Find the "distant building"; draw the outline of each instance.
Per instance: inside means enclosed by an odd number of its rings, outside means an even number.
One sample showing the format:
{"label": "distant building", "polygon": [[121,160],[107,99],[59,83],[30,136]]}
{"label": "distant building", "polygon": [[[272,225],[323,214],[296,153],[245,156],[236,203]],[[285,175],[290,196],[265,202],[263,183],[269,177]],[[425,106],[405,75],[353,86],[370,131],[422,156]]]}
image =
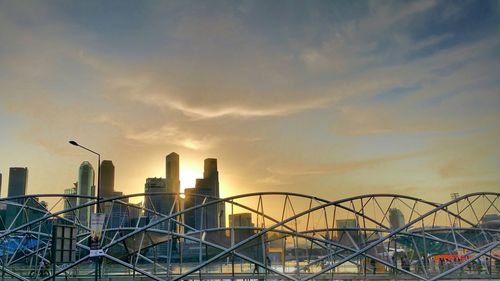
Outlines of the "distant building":
{"label": "distant building", "polygon": [[253,227],[254,225],[252,222],[252,214],[250,213],[240,213],[236,214],[230,214],[229,217],[229,226],[232,227]]}
{"label": "distant building", "polygon": [[142,213],[142,202],[135,204],[131,203],[128,208],[129,218],[130,218],[131,226],[135,226],[136,223],[139,218],[141,217]]}
{"label": "distant building", "polygon": [[[220,198],[218,173],[217,166],[217,159],[209,158],[204,160],[204,178],[196,180],[195,188],[186,189],[185,192],[186,196],[185,203],[185,209],[195,206],[203,204],[204,199],[206,204],[207,203],[214,200],[214,198]],[[199,208],[191,212],[187,212],[185,215],[185,220],[186,224],[196,229],[208,229],[212,228],[225,227],[225,206],[224,202],[219,204],[214,204],[203,208]],[[204,196],[208,196],[206,201]]]}
{"label": "distant building", "polygon": [[101,197],[109,197],[113,196],[114,188],[115,168],[112,161],[110,160],[103,160],[100,165],[100,175],[101,179],[99,188]]}
{"label": "distant building", "polygon": [[180,171],[179,164],[179,156],[177,153],[173,152],[166,156],[166,180],[167,192],[179,193],[180,191],[180,186],[179,173],[180,175],[179,169]]}
{"label": "distant building", "polygon": [[[94,170],[92,166],[89,162],[85,161],[80,165],[79,172],[77,190],[77,195],[91,196],[95,196],[95,175]],[[93,212],[94,206],[83,208],[78,209],[78,216],[79,220],[82,225],[89,226],[90,218],[90,214]],[[90,199],[78,197],[77,200],[77,207],[87,203],[91,201]]]}
{"label": "distant building", "polygon": [[[252,213],[239,213],[237,214],[229,214],[229,226],[233,228],[229,235],[234,235],[234,243],[238,243],[242,241],[247,239],[258,232],[254,229],[254,225],[252,221]],[[247,256],[257,260],[263,260],[263,252],[262,237],[257,237],[248,242],[245,247],[239,252]]]}
{"label": "distant building", "polygon": [[26,195],[27,184],[28,180],[28,168],[24,167],[25,168],[19,167],[11,167],[9,173],[8,196],[9,197]]}
{"label": "distant building", "polygon": [[405,221],[403,213],[399,209],[395,208],[391,208],[390,210],[389,208],[389,215],[390,229],[393,230],[397,229],[404,226],[405,225]]}
{"label": "distant building", "polygon": [[2,175],[0,172],[0,197],[3,197],[1,196],[1,192],[2,188],[1,190],[2,184]]}
{"label": "distant building", "polygon": [[[8,197],[21,196],[26,195],[27,184],[28,180],[28,168],[24,167],[11,167],[9,171],[8,193]],[[6,216],[5,220],[6,224],[6,228],[10,227],[16,227],[21,225],[26,222],[24,214],[18,215],[19,211],[23,208],[20,206],[12,205],[8,204],[6,211]],[[9,201],[15,203],[22,205],[25,203],[25,199],[14,199]]]}
{"label": "distant building", "polygon": [[[109,215],[109,220],[108,227],[114,228],[128,226],[130,221],[129,216],[129,208],[127,204],[129,203],[128,196],[119,200],[115,200],[114,202],[107,202],[112,204],[111,211]],[[123,196],[123,192],[117,192],[115,191],[112,196],[114,197]]]}
{"label": "distant building", "polygon": [[[177,153],[173,152],[166,156],[166,192],[171,193],[180,193],[179,165],[179,156]],[[170,209],[174,213],[179,211],[179,202],[176,203],[175,200],[177,196],[169,195],[165,203]],[[175,204],[175,208],[171,209],[174,204]]]}
{"label": "distant building", "polygon": [[[168,200],[167,196],[163,194],[157,195],[145,195],[145,207],[147,210],[145,216],[153,216],[155,212],[164,214],[168,214],[170,210],[166,203]],[[145,193],[153,193],[166,192],[166,180],[163,178],[147,178],[145,185]]]}
{"label": "distant building", "polygon": [[479,227],[483,228],[494,229],[500,229],[500,215],[496,214],[485,214],[481,220],[480,219]]}
{"label": "distant building", "polygon": [[359,225],[357,219],[338,219],[336,221],[337,235],[336,233],[338,242],[344,245],[354,246],[360,242],[361,238],[361,234],[359,230]]}
{"label": "distant building", "polygon": [[[65,197],[64,205],[64,209],[68,209],[73,208],[78,205],[77,204],[77,198],[75,197]],[[77,183],[74,183],[74,187],[69,188],[64,190],[64,194],[67,195],[76,195],[77,193]],[[63,213],[63,217],[69,220],[74,220],[76,216],[76,210],[72,211]]]}

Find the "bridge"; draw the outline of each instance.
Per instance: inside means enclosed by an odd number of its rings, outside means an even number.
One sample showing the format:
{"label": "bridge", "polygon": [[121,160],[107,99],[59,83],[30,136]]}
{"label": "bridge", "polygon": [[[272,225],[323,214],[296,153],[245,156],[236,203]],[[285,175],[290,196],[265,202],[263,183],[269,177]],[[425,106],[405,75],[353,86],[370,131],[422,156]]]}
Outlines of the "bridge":
{"label": "bridge", "polygon": [[[263,192],[220,198],[194,195],[196,204],[187,204],[183,194],[159,193],[125,195],[99,199],[101,212],[106,214],[97,252],[91,250],[94,235],[87,214],[95,213],[98,199],[94,197],[65,194],[43,194],[13,197],[0,199],[0,268],[3,279],[12,280],[89,280],[93,278],[108,280],[436,280],[500,279],[500,228],[499,193],[485,192],[467,194],[447,202],[437,203],[409,196],[393,194],[371,194],[332,201],[308,195],[282,192]],[[58,229],[71,229],[71,235],[60,233]]]}

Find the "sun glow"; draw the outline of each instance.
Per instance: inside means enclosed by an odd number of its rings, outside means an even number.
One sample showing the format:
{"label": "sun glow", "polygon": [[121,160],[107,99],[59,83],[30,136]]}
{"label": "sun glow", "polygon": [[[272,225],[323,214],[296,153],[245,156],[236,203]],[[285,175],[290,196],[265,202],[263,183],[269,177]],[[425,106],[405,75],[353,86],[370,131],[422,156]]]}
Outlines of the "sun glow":
{"label": "sun glow", "polygon": [[181,192],[184,192],[184,189],[188,188],[192,188],[195,187],[196,179],[202,177],[202,172],[197,172],[193,169],[191,169],[188,167],[182,167],[181,166],[179,178],[180,177]]}

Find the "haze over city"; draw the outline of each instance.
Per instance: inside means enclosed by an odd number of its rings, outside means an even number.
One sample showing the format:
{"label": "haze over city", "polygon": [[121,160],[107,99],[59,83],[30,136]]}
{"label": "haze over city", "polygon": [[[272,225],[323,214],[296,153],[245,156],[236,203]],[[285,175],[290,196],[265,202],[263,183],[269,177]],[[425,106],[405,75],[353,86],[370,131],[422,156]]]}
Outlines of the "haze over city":
{"label": "haze over city", "polygon": [[0,172],[2,176],[2,196],[7,196],[8,167],[29,167],[28,194],[61,193],[76,182],[80,164],[85,160],[96,166],[96,156],[68,144],[70,139],[99,152],[103,160],[112,160],[115,166],[115,188],[126,193],[143,193],[146,177],[165,177],[165,156],[174,151],[180,155],[181,188],[193,187],[195,178],[203,178],[203,159],[217,157],[221,197],[259,191],[283,191],[303,193],[330,199],[369,193],[398,193],[444,202],[453,192],[500,191],[500,116],[499,53],[500,1],[490,1],[126,1],[0,1]]}

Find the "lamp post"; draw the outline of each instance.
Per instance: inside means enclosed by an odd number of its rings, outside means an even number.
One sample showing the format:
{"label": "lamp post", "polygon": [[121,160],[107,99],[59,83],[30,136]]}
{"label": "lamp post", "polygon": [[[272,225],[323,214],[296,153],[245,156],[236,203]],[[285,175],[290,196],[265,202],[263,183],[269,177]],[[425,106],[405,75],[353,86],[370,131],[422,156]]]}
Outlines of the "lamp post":
{"label": "lamp post", "polygon": [[70,144],[81,148],[90,152],[98,156],[97,177],[97,186],[96,190],[97,196],[97,213],[99,213],[101,209],[100,208],[100,179],[101,181],[100,174],[100,162],[101,164],[100,158],[100,154],[86,147],[79,144],[75,141],[72,140],[68,142],[70,143]]}
{"label": "lamp post", "polygon": [[[81,148],[90,152],[98,156],[98,163],[97,178],[98,176],[97,183],[97,192],[96,190],[97,196],[97,213],[100,213],[100,165],[101,163],[100,158],[100,154],[86,147],[79,144],[75,141],[72,140],[68,142],[70,143],[70,144]],[[99,258],[95,258],[95,280],[97,281],[99,276],[100,279],[100,260]]]}

